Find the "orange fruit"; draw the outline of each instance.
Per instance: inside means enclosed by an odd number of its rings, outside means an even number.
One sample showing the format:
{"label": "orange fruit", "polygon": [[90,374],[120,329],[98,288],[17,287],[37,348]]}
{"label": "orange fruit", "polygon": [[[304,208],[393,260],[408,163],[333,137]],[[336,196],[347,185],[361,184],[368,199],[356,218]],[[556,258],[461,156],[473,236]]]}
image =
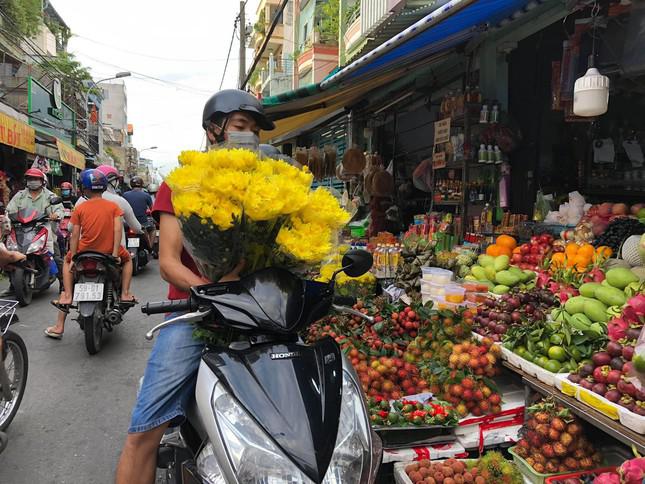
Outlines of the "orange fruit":
{"label": "orange fruit", "polygon": [[575,243],[571,242],[566,245],[565,250],[566,255],[567,253],[567,257],[575,256],[579,250],[579,246]]}
{"label": "orange fruit", "polygon": [[581,245],[576,254],[577,255],[582,255],[588,258],[589,259],[591,259],[595,253],[595,249],[594,248],[591,244],[588,243]]}
{"label": "orange fruit", "polygon": [[521,249],[518,247],[517,247],[512,250],[512,254],[516,254],[521,253]]}
{"label": "orange fruit", "polygon": [[496,244],[500,246],[509,248],[511,251],[515,248],[517,247],[517,243],[515,239],[513,237],[504,234],[497,237],[496,242]]}
{"label": "orange fruit", "polygon": [[609,258],[613,255],[613,251],[611,247],[605,246],[599,246],[596,250],[596,254],[605,258]]}
{"label": "orange fruit", "polygon": [[589,257],[583,254],[577,254],[574,259],[574,263],[573,264],[578,271],[583,271],[590,265],[591,261],[591,257]]}
{"label": "orange fruit", "polygon": [[551,263],[553,267],[559,268],[563,267],[566,263],[566,257],[564,253],[562,252],[558,252],[553,254],[551,258]]}
{"label": "orange fruit", "polygon": [[496,244],[492,244],[488,246],[486,250],[486,254],[490,256],[496,257],[500,255],[500,251],[501,247]]}
{"label": "orange fruit", "polygon": [[511,257],[512,253],[511,249],[508,247],[502,246],[498,246],[499,248],[499,255],[506,255],[509,257]]}

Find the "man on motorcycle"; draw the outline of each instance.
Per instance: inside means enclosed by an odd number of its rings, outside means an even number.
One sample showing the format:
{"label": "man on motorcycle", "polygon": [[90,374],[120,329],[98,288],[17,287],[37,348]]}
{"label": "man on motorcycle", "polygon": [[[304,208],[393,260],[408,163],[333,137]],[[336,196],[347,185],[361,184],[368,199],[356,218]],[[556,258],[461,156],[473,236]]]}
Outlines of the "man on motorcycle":
{"label": "man on motorcycle", "polygon": [[[66,255],[63,270],[64,290],[56,306],[63,311],[68,311],[69,306],[72,302],[74,279],[72,259],[78,252],[92,251],[111,255],[115,258],[119,258],[122,265],[123,277],[123,285],[121,295],[121,301],[135,300],[129,291],[129,282],[132,278],[132,262],[128,251],[121,244],[123,228],[122,211],[118,205],[102,198],[102,194],[107,188],[108,182],[106,178],[100,171],[93,169],[86,169],[81,174],[81,181],[84,195],[88,200],[76,208],[72,216],[71,223],[73,228],[70,243],[70,252]],[[45,334],[50,337],[61,340],[64,330],[64,319],[62,324],[46,329]]]}
{"label": "man on motorcycle", "polygon": [[[122,211],[124,220],[128,227],[137,233],[142,233],[141,225],[135,216],[131,206],[124,198],[117,194],[116,190],[119,182],[119,172],[115,167],[108,165],[101,165],[95,168],[107,178],[107,188],[102,194],[102,198],[118,205]],[[59,311],[55,325],[47,328],[44,335],[58,339],[58,335],[62,335],[67,315],[67,311]],[[132,274],[132,270],[126,270],[125,265],[121,275],[123,288],[129,288],[131,284]],[[76,202],[75,208],[77,208],[89,199],[81,196]],[[124,230],[122,230],[121,244],[124,248],[126,244],[126,235]],[[72,231],[73,226],[70,222],[69,230]],[[126,265],[132,265],[132,261],[128,261]],[[55,305],[61,302],[54,302]]]}
{"label": "man on motorcycle", "polygon": [[72,183],[68,182],[62,182],[60,186],[61,196],[63,203],[64,208],[69,208],[69,209],[73,208],[76,202],[78,197],[74,195]]}
{"label": "man on motorcycle", "polygon": [[141,225],[144,228],[148,242],[148,247],[153,247],[154,235],[156,228],[149,215],[149,211],[152,207],[153,202],[151,196],[143,190],[143,179],[138,176],[133,176],[130,182],[131,190],[124,193],[123,197],[128,201]]}
{"label": "man on motorcycle", "polygon": [[[160,331],[150,356],[142,384],[132,416],[131,423],[117,470],[116,484],[153,483],[155,473],[157,448],[164,433],[169,425],[178,423],[184,418],[188,404],[193,395],[203,344],[193,338],[193,326],[188,324],[176,324],[164,328]],[[260,102],[250,94],[239,90],[225,90],[217,93],[208,100],[204,108],[202,122],[210,147],[222,145],[258,150],[260,129],[271,130],[275,126],[266,116]],[[183,247],[183,236],[172,205],[170,188],[164,183],[159,188],[152,214],[160,221],[160,249],[159,258],[161,275],[169,284],[168,298],[174,300],[187,298],[191,287],[209,282],[200,275],[195,263]],[[236,280],[244,265],[240,264],[232,273],[224,277],[221,281]]]}
{"label": "man on motorcycle", "polygon": [[[17,192],[6,207],[6,213],[11,214],[24,209],[33,209],[39,212],[48,214],[52,223],[47,224],[48,235],[46,243],[47,250],[52,254],[60,272],[61,272],[62,260],[54,232],[52,224],[63,217],[64,213],[62,204],[50,205],[50,198],[56,195],[45,187],[46,177],[42,171],[36,168],[30,168],[25,173],[26,188]],[[8,295],[14,293],[10,287],[3,295]],[[5,215],[0,215],[0,222],[5,222]]]}

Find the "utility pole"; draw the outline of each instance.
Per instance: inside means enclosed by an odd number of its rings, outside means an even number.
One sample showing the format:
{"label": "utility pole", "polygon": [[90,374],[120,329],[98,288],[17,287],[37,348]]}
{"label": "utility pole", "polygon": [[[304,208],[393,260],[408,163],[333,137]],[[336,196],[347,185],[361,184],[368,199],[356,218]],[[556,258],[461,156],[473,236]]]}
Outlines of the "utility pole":
{"label": "utility pole", "polygon": [[245,10],[245,3],[247,2],[240,0],[239,23],[239,36],[240,40],[239,53],[239,79],[238,83],[240,89],[244,89],[244,85],[246,80],[246,33]]}

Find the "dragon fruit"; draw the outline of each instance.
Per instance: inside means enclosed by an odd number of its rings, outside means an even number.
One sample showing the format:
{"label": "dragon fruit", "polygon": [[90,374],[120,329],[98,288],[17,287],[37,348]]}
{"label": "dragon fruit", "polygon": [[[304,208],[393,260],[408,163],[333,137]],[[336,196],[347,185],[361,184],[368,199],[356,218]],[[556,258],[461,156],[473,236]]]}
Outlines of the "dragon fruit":
{"label": "dragon fruit", "polygon": [[611,473],[607,472],[608,473],[603,473],[599,475],[594,479],[593,484],[621,484],[619,475],[615,473]]}
{"label": "dragon fruit", "polygon": [[620,318],[614,318],[608,322],[608,336],[611,341],[618,341],[626,337],[626,333],[630,326],[624,319]]}
{"label": "dragon fruit", "polygon": [[645,477],[645,458],[635,458],[637,459],[632,459],[623,463],[619,469],[619,473],[621,477],[621,482],[624,484],[642,484],[643,480]]}

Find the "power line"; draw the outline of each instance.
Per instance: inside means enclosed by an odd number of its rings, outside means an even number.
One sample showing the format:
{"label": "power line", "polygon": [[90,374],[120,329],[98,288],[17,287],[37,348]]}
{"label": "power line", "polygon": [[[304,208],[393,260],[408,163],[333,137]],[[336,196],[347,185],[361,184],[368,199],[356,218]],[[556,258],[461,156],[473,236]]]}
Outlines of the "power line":
{"label": "power line", "polygon": [[244,81],[240,87],[240,89],[244,89],[250,78],[253,72],[257,66],[264,52],[268,45],[268,43],[289,1],[290,0],[283,0],[283,2],[275,13],[268,31],[259,50],[256,54],[253,63],[251,67],[247,72],[246,77]]}
{"label": "power line", "polygon": [[[220,91],[222,88],[226,73],[233,44],[237,27],[239,20],[239,14],[238,16],[234,22],[234,26],[229,46],[226,61],[219,88]],[[241,29],[245,27],[241,26]]]}

